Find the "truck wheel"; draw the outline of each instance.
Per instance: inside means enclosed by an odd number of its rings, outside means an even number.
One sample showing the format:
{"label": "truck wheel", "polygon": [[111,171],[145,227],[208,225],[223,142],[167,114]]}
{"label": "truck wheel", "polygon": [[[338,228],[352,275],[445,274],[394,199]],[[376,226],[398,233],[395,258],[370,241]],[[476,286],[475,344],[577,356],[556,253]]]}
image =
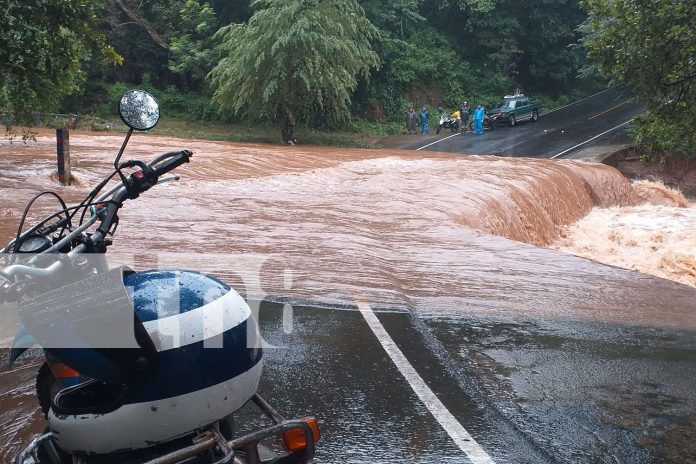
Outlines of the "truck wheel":
{"label": "truck wheel", "polygon": [[514,115],[511,115],[509,121],[510,127],[515,127],[517,123]]}
{"label": "truck wheel", "polygon": [[532,114],[531,122],[537,122],[539,117],[538,112],[537,110],[534,110]]}

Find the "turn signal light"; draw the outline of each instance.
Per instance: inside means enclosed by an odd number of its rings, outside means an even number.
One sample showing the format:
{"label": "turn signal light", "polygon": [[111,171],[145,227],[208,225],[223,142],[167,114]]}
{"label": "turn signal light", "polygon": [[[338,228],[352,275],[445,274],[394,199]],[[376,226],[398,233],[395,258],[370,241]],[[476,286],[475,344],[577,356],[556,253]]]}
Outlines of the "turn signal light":
{"label": "turn signal light", "polygon": [[62,386],[73,386],[79,383],[80,377],[80,373],[76,371],[68,366],[62,363],[58,362],[50,362],[49,367],[56,378]]}
{"label": "turn signal light", "polygon": [[[296,452],[305,449],[307,445],[304,428],[296,428],[283,432],[281,436],[285,449],[289,452]],[[301,420],[308,424],[311,429],[312,429],[314,438],[314,443],[318,442],[320,438],[320,431],[316,421],[314,418],[305,418]]]}

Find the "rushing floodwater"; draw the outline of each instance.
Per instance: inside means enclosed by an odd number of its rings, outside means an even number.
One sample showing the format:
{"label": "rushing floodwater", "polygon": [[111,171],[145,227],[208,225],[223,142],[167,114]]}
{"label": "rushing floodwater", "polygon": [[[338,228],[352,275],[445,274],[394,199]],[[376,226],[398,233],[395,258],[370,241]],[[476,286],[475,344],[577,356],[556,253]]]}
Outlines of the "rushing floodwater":
{"label": "rushing floodwater", "polygon": [[[330,304],[350,304],[357,298],[369,301],[376,308],[407,308],[422,313],[483,313],[513,319],[517,316],[555,320],[590,321],[695,329],[693,292],[675,283],[599,264],[538,246],[556,242],[560,225],[571,225],[595,208],[639,208],[641,200],[627,180],[612,168],[578,162],[478,157],[413,152],[240,145],[149,137],[135,134],[123,159],[149,159],[162,152],[183,148],[194,151],[193,162],[177,171],[182,180],[155,188],[125,206],[110,254],[139,268],[153,265],[186,267],[213,272],[250,297],[268,296]],[[122,136],[71,134],[71,144],[79,186],[60,188],[51,179],[54,140],[46,135],[30,146],[0,142],[0,242],[12,238],[25,203],[39,190],[54,189],[74,204],[108,171]],[[37,424],[27,420],[34,412],[31,364],[21,371],[0,373],[0,428],[5,444],[3,461]],[[54,208],[47,199],[36,211],[43,214]]]}
{"label": "rushing floodwater", "polygon": [[696,207],[657,206],[648,204],[631,207],[598,208],[565,231],[562,237],[551,247],[609,264],[650,274],[680,282],[692,286],[696,286],[696,238],[693,233],[696,229]]}

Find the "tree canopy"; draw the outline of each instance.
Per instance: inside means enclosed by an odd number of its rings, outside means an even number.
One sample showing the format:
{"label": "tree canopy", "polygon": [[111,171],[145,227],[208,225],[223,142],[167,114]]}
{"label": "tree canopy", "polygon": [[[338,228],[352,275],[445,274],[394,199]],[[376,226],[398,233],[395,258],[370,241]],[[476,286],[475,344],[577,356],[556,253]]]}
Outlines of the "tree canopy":
{"label": "tree canopy", "polygon": [[562,104],[601,89],[609,80],[631,86],[648,111],[638,119],[636,138],[652,150],[696,153],[694,122],[695,28],[691,27],[696,8],[694,0],[539,0],[532,2],[505,0],[235,0],[0,0],[0,112],[15,112],[43,110],[108,112],[123,89],[137,84],[156,94],[167,115],[195,119],[255,120],[265,117],[282,126],[287,139],[296,121],[312,126],[335,126],[352,116],[381,121],[399,121],[408,105],[458,106],[463,99],[489,104],[518,87],[547,103]]}
{"label": "tree canopy", "polygon": [[0,0],[0,98],[0,111],[5,112],[25,113],[34,110],[54,110],[66,95],[77,90],[84,79],[83,63],[91,56],[117,65],[123,59],[107,44],[103,35],[95,31],[98,19],[95,13],[95,2],[83,0],[28,0],[24,1]]}
{"label": "tree canopy", "polygon": [[256,11],[247,24],[235,24],[222,28],[219,33],[223,57],[210,74],[215,91],[213,99],[225,111],[248,117],[266,116],[280,122],[283,141],[294,140],[294,127],[298,117],[307,118],[316,113],[339,122],[348,119],[351,95],[357,84],[357,77],[368,78],[370,69],[379,66],[379,58],[369,45],[378,35],[378,31],[367,19],[357,0],[256,0],[252,5]]}
{"label": "tree canopy", "polygon": [[[339,75],[319,74],[351,84],[331,96],[331,88],[318,81],[313,83],[323,104],[304,105],[295,116],[313,126],[333,124],[348,114],[382,121],[399,120],[408,104],[456,105],[463,97],[489,103],[516,87],[562,102],[587,92],[576,74],[585,63],[581,49],[568,47],[579,39],[578,25],[586,17],[575,0],[542,0],[526,5],[514,0],[353,0],[342,6],[331,0],[277,2],[241,0],[148,0],[0,0],[9,6],[1,11],[9,28],[1,31],[3,42],[25,51],[32,47],[23,40],[15,41],[10,33],[25,34],[35,28],[69,35],[90,32],[93,43],[110,44],[123,59],[122,66],[106,66],[100,61],[86,58],[95,47],[64,48],[58,59],[75,72],[55,74],[39,72],[26,74],[47,77],[48,85],[16,85],[25,89],[45,88],[54,105],[59,103],[62,111],[101,111],[125,85],[143,85],[158,95],[166,113],[199,118],[250,119],[244,111],[217,110],[224,99],[212,99],[213,90],[205,77],[225,57],[239,52],[215,46],[221,40],[229,45],[242,42],[231,36],[242,33],[253,42],[253,33],[272,41],[264,44],[280,50],[294,46],[316,48],[316,53],[339,53],[325,60],[330,63],[345,55],[355,62],[369,56],[370,66],[358,70],[350,79]],[[369,35],[364,48],[349,50],[334,47],[353,39],[348,25]],[[326,27],[334,24],[343,36],[322,44]],[[303,79],[282,84],[294,91],[296,83],[304,103]],[[273,31],[253,26],[265,16]],[[276,35],[295,40],[275,43]],[[12,23],[7,14],[23,18]],[[327,100],[345,104],[324,106]],[[361,18],[353,27],[347,19]],[[226,60],[230,68],[243,69]],[[346,17],[332,16],[332,10]],[[243,49],[254,48],[246,42]],[[293,18],[305,18],[297,24]]]}
{"label": "tree canopy", "polygon": [[587,49],[588,55],[602,75],[632,88],[638,98],[646,104],[647,111],[637,119],[637,139],[653,151],[689,154],[696,154],[696,111],[696,29],[693,22],[696,17],[696,2],[679,0],[584,0],[583,5],[590,15],[583,27],[586,34],[583,42]]}

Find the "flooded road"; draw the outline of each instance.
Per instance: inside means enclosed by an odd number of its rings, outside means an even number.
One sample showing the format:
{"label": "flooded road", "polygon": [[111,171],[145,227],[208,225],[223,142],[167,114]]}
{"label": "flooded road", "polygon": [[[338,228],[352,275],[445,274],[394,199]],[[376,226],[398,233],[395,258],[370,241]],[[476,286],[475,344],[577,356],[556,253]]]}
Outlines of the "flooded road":
{"label": "flooded road", "polygon": [[[154,251],[161,265],[186,265],[216,272],[238,287],[258,278],[260,289],[240,289],[251,297],[274,295],[315,302],[342,304],[353,301],[357,290],[375,307],[410,308],[418,312],[481,311],[514,317],[518,313],[556,319],[614,321],[696,328],[690,294],[673,283],[588,262],[530,245],[546,245],[558,238],[558,226],[574,223],[596,206],[632,206],[639,202],[628,181],[612,168],[578,162],[474,157],[379,150],[334,150],[327,155],[321,147],[285,148],[184,141],[142,136],[135,137],[125,157],[149,159],[156,154],[176,148],[193,149],[193,162],[179,170],[181,181],[156,187],[122,209],[119,229],[111,251],[144,259]],[[5,217],[0,232],[3,241],[11,237],[23,205],[37,190],[56,187],[50,182],[52,140],[42,138],[38,147],[4,147],[0,165],[0,192]],[[107,171],[120,136],[85,137],[74,133],[71,147],[80,161],[74,170],[85,185],[92,185]],[[73,203],[86,193],[84,186],[57,189]],[[47,212],[52,204],[42,203]]]}
{"label": "flooded road", "polygon": [[[626,327],[638,334],[667,333],[680,347],[696,329],[696,290],[670,281],[607,266],[536,246],[556,242],[560,226],[571,225],[596,207],[635,207],[641,202],[626,179],[610,167],[579,162],[477,157],[403,151],[343,150],[314,147],[275,147],[178,140],[135,135],[124,157],[149,159],[165,151],[185,148],[194,151],[192,163],[177,171],[182,180],[155,188],[124,207],[111,255],[137,266],[187,267],[215,273],[248,297],[285,302],[309,302],[317,306],[349,309],[341,312],[314,309],[296,313],[312,315],[301,341],[270,356],[264,386],[290,412],[324,414],[330,429],[322,462],[366,462],[377,448],[386,453],[371,462],[433,462],[463,462],[438,426],[428,424],[436,438],[390,447],[400,434],[417,434],[423,411],[395,373],[379,378],[387,358],[376,364],[373,374],[360,373],[362,361],[342,362],[354,355],[349,346],[365,346],[370,333],[353,308],[356,298],[369,303],[387,323],[395,313],[407,323],[391,327],[392,336],[416,365],[420,346],[441,345],[436,361],[443,366],[440,373],[426,380],[449,391],[445,397],[489,404],[469,414],[456,414],[500,462],[596,462],[602,448],[579,459],[542,440],[528,438],[552,430],[549,423],[532,411],[510,418],[504,410],[524,400],[529,390],[510,373],[512,363],[504,350],[519,354],[518,338],[492,339],[511,344],[490,348],[490,340],[472,336],[470,327],[507,324],[512,332],[546,331],[544,324],[568,324],[561,334],[573,345],[574,328]],[[57,188],[51,181],[53,146],[51,137],[40,137],[37,146],[0,144],[0,241],[5,242],[13,235],[23,207],[36,191],[54,188],[73,204],[89,190],[81,186]],[[23,373],[2,373],[2,428],[10,444],[28,436],[32,378],[30,364]],[[105,174],[122,139],[119,135],[71,134],[71,148],[77,162],[74,168],[82,186],[93,185]],[[325,359],[327,374],[308,397],[296,389],[284,399],[276,385],[294,385],[287,376],[300,375],[303,366],[316,373],[316,359]],[[366,449],[346,449],[350,427],[374,427],[375,444]],[[612,355],[608,348],[594,358],[568,360],[567,366],[590,366]],[[617,462],[650,462],[652,452],[631,453]],[[604,440],[603,436],[586,434],[580,426],[574,448],[583,448],[583,440]],[[348,394],[344,403],[327,406],[329,390]],[[425,342],[411,346],[400,336],[413,329]],[[694,356],[694,348],[686,343],[679,352],[680,361]],[[293,358],[309,348],[318,352],[293,365]],[[394,391],[399,407],[387,405],[384,391]],[[584,391],[588,379],[577,378],[568,384]],[[464,370],[471,378],[469,392],[459,383]],[[469,351],[486,355],[465,357],[473,365],[457,368]],[[689,381],[678,397],[692,395],[695,386]],[[423,373],[436,363],[421,359]],[[687,419],[694,412],[693,403],[685,403]],[[49,203],[40,204],[44,214],[53,208]],[[626,447],[634,443],[617,432]],[[353,375],[367,376],[353,386]],[[1,450],[6,459],[14,444]],[[548,376],[561,368],[550,366]],[[312,338],[325,329],[326,337]]]}

